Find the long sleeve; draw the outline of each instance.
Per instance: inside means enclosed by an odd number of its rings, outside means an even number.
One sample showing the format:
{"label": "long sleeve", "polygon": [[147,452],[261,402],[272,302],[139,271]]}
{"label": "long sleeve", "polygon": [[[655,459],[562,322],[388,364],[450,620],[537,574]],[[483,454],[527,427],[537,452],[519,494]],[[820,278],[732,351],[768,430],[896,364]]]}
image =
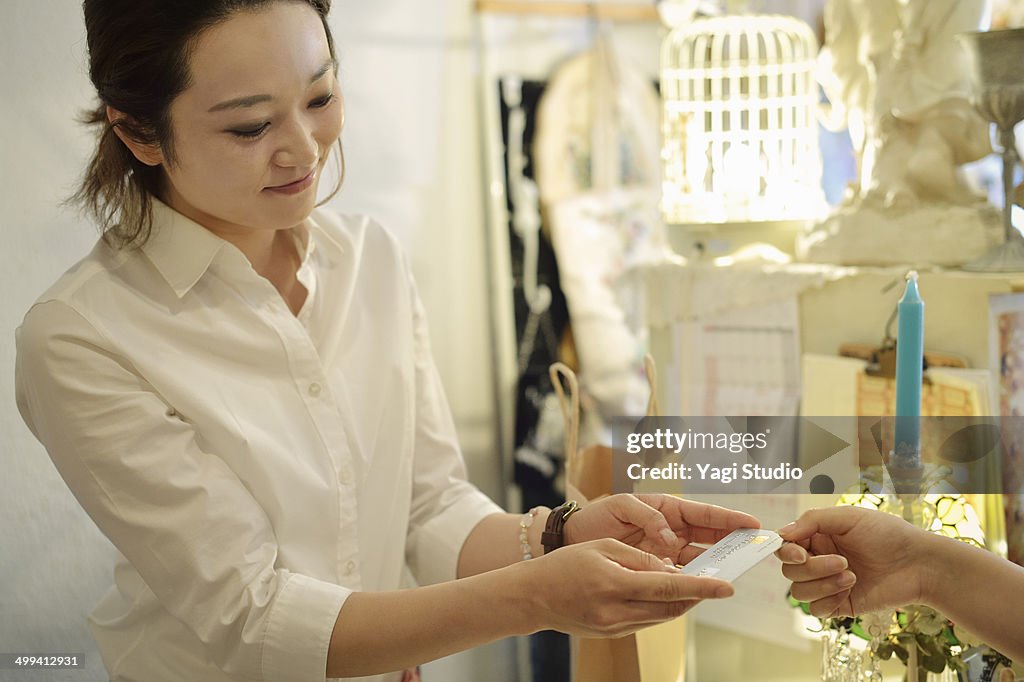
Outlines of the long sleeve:
{"label": "long sleeve", "polygon": [[351,591],[340,586],[277,567],[278,543],[265,511],[238,477],[216,453],[204,451],[202,436],[160,396],[126,358],[126,354],[67,303],[52,301],[35,305],[17,333],[16,387],[18,406],[29,427],[46,448],[57,470],[87,513],[137,571],[162,605],[201,639],[209,658],[225,671],[250,679],[288,682],[325,680],[327,647],[338,611]]}

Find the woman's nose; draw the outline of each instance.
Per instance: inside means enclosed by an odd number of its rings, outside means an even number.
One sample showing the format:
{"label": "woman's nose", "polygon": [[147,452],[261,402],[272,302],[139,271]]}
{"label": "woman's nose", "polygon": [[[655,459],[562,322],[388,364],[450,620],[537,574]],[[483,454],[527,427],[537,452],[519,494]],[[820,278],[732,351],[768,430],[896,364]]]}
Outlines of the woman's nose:
{"label": "woman's nose", "polygon": [[282,143],[275,156],[275,163],[281,166],[291,166],[309,168],[315,165],[319,159],[319,146],[311,122],[298,120],[291,123],[282,138]]}

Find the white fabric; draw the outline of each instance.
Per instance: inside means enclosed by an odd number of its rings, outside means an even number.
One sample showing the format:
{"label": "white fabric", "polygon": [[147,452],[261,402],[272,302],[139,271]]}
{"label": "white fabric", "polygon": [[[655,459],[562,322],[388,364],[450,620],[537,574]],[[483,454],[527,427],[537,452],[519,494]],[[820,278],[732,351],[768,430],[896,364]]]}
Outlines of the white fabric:
{"label": "white fabric", "polygon": [[648,341],[644,329],[632,327],[617,290],[621,275],[631,268],[653,263],[682,260],[671,253],[657,208],[660,143],[658,132],[659,100],[650,79],[621,60],[608,34],[600,33],[593,48],[573,58],[554,73],[539,105],[534,158],[541,198],[547,210],[552,244],[558,261],[560,283],[569,308],[575,346],[580,362],[580,387],[595,400],[601,417],[645,414],[649,390],[642,363]]}
{"label": "white fabric", "polygon": [[295,233],[304,254],[298,277],[310,293],[298,317],[238,249],[166,206],[155,205],[155,235],[142,250],[113,251],[101,242],[37,301],[17,332],[17,398],[22,415],[83,507],[121,553],[111,589],[88,619],[112,679],[145,681],[324,680],[328,645],[339,609],[352,592],[399,589],[405,562],[421,584],[454,579],[459,548],[476,522],[501,510],[468,482],[445,397],[431,357],[422,306],[396,241],[374,222],[318,209]]}

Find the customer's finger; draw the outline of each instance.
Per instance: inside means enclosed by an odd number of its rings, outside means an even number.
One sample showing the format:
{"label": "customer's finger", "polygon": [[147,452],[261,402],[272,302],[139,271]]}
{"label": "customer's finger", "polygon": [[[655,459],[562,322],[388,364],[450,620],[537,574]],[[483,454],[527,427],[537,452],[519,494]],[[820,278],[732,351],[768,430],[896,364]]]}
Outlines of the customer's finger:
{"label": "customer's finger", "polygon": [[782,566],[782,573],[788,579],[794,582],[806,582],[835,576],[843,572],[848,566],[847,558],[837,555],[824,555],[811,557],[803,563],[787,563]]}
{"label": "customer's finger", "polygon": [[776,556],[785,564],[801,564],[807,561],[809,557],[808,552],[801,546],[795,543],[786,543],[776,552]]}
{"label": "customer's finger", "polygon": [[840,535],[849,531],[863,518],[864,510],[848,507],[834,507],[810,510],[801,515],[799,519],[778,530],[784,540],[791,542],[808,539],[818,533],[829,535]]}
{"label": "customer's finger", "polygon": [[856,582],[856,575],[849,571],[843,571],[842,573],[826,578],[804,582],[794,582],[791,588],[792,597],[800,601],[813,602],[840,593],[851,588]]}
{"label": "customer's finger", "polygon": [[849,598],[850,590],[846,589],[836,594],[810,602],[809,607],[811,614],[819,618],[826,618],[844,615],[853,615],[844,612],[844,608]]}

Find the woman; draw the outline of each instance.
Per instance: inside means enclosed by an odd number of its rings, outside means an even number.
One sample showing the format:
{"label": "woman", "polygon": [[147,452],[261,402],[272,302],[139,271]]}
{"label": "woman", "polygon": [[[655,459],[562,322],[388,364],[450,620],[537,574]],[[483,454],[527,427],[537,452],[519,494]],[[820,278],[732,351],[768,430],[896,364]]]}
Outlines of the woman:
{"label": "woman", "polygon": [[[727,582],[681,575],[671,567],[736,527],[759,525],[745,514],[665,497],[616,496],[582,509],[506,514],[468,483],[429,348],[426,325],[411,277],[394,240],[370,219],[340,216],[314,205],[319,179],[344,122],[334,48],[326,19],[330,0],[85,0],[91,74],[101,103],[89,119],[99,130],[99,144],[78,195],[105,230],[95,249],[37,301],[18,330],[17,391],[20,410],[81,505],[121,552],[113,587],[88,618],[112,680],[315,680],[384,674],[374,680],[402,680],[402,669],[495,639],[549,628],[593,636],[613,636],[680,615],[701,599],[732,594]],[[400,590],[406,564],[423,587]]]}

